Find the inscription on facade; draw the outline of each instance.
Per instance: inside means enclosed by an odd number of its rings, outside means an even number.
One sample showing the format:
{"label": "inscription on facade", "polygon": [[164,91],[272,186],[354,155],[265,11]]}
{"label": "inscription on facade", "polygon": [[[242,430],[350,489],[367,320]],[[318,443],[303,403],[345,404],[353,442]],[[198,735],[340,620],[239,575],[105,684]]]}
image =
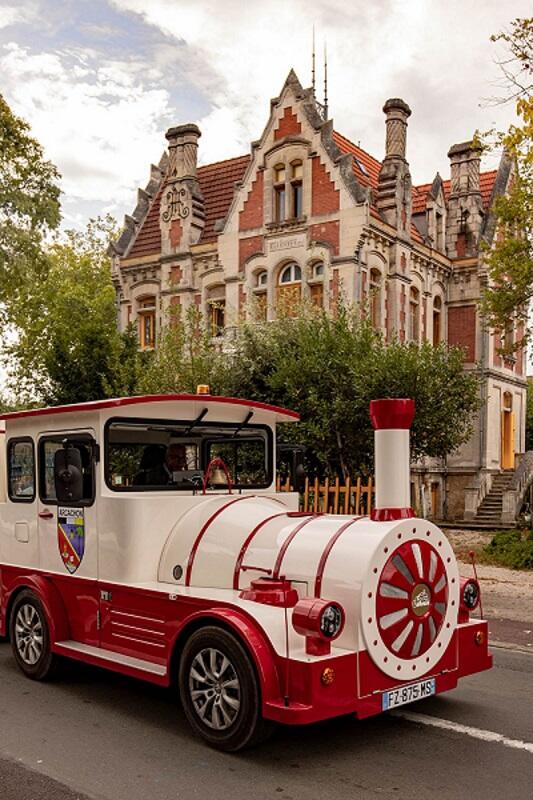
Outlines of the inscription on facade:
{"label": "inscription on facade", "polygon": [[268,243],[269,252],[275,252],[284,251],[297,248],[301,248],[306,246],[306,235],[304,234],[294,236],[288,236],[275,239],[271,239]]}

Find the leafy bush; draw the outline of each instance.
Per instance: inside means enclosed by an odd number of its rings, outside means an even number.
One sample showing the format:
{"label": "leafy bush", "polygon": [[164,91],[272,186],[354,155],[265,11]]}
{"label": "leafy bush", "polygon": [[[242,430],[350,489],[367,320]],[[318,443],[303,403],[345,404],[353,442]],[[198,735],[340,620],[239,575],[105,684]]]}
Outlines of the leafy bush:
{"label": "leafy bush", "polygon": [[495,534],[491,541],[482,551],[482,560],[484,561],[514,569],[533,569],[533,535],[532,531],[509,530],[507,531],[500,531]]}

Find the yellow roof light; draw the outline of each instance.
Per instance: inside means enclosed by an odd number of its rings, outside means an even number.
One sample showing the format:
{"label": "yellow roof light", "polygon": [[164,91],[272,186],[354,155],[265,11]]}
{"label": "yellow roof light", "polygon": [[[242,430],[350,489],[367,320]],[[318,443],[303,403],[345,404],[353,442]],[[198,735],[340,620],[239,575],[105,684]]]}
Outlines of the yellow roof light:
{"label": "yellow roof light", "polygon": [[198,384],[197,387],[196,393],[199,395],[209,395],[210,393],[210,389],[209,385],[205,384]]}

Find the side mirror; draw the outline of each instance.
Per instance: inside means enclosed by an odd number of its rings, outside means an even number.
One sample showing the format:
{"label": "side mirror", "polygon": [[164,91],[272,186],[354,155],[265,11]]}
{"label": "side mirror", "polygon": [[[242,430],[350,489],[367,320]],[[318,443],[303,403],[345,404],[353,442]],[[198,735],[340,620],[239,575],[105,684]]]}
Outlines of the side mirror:
{"label": "side mirror", "polygon": [[81,455],[79,449],[66,440],[62,449],[56,451],[54,455],[54,478],[57,502],[62,503],[75,504],[83,498],[83,479]]}
{"label": "side mirror", "polygon": [[295,466],[293,477],[293,488],[295,492],[302,493],[305,488],[306,474],[304,466],[301,462]]}

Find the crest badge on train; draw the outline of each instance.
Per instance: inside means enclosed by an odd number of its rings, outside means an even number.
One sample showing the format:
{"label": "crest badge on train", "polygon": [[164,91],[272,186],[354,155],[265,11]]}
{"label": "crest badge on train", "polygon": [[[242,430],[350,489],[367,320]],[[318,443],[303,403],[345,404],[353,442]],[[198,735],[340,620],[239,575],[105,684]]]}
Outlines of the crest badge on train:
{"label": "crest badge on train", "polygon": [[70,574],[74,574],[81,564],[85,550],[85,533],[84,508],[76,508],[58,507],[58,518],[57,523],[59,551],[63,562],[66,568]]}

